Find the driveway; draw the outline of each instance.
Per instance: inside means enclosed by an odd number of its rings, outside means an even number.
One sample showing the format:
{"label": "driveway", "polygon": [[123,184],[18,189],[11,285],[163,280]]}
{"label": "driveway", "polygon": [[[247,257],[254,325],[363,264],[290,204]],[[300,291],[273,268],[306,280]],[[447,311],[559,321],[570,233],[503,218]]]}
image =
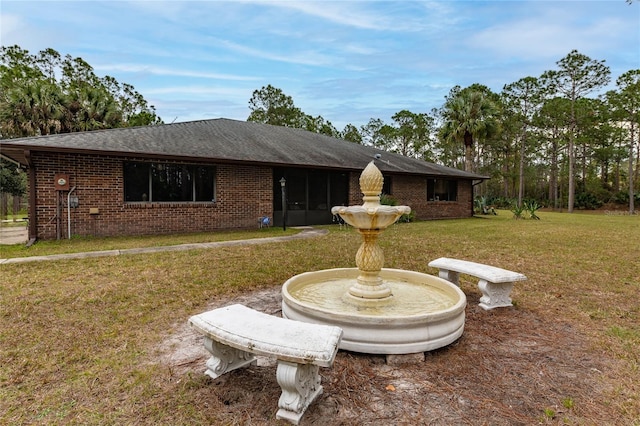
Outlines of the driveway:
{"label": "driveway", "polygon": [[25,226],[2,226],[0,229],[0,244],[6,245],[26,243],[28,239],[28,231]]}

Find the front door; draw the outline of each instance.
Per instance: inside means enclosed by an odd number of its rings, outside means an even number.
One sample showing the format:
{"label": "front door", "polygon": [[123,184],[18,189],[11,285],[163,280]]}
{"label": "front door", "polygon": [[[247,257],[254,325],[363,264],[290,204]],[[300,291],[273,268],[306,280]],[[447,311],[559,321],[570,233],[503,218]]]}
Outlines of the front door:
{"label": "front door", "polygon": [[286,206],[286,226],[294,226],[328,224],[332,223],[331,207],[338,205],[347,205],[348,197],[349,173],[309,169],[283,168],[275,168],[273,174],[274,226],[281,226],[283,213],[281,178],[285,178]]}

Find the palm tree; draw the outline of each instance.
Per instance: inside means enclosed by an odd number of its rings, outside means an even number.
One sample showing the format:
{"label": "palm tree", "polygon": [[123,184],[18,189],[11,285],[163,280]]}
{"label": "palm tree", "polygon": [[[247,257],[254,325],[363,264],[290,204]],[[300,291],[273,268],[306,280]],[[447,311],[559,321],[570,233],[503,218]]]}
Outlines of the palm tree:
{"label": "palm tree", "polygon": [[498,112],[498,108],[485,91],[477,90],[473,88],[460,90],[447,100],[443,108],[444,124],[442,130],[442,136],[447,140],[458,143],[463,143],[465,148],[465,171],[472,172],[474,168],[474,145],[475,141],[495,135],[499,129],[499,125],[496,116]]}
{"label": "palm tree", "polygon": [[3,135],[10,137],[17,137],[54,134],[60,132],[62,114],[60,100],[60,92],[56,86],[49,84],[45,81],[39,80],[12,88],[3,99],[0,111],[1,120],[3,124]]}
{"label": "palm tree", "polygon": [[119,127],[122,123],[122,114],[113,96],[101,87],[84,86],[69,93],[66,98],[65,102],[68,118],[68,131],[72,132],[79,131],[88,131],[109,128]]}

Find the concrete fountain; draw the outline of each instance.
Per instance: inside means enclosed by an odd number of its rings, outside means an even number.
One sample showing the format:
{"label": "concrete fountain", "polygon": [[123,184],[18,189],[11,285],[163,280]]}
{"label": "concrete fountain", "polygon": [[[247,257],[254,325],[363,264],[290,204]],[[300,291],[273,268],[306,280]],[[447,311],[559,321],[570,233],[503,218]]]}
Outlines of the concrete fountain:
{"label": "concrete fountain", "polygon": [[283,317],[300,321],[341,327],[344,333],[339,349],[372,354],[408,354],[433,350],[450,344],[461,336],[464,328],[466,297],[457,286],[439,277],[413,271],[383,268],[384,253],[377,243],[378,235],[404,215],[412,210],[407,206],[388,206],[380,204],[380,196],[383,185],[383,176],[372,160],[360,175],[360,187],[363,194],[362,206],[332,207],[332,214],[340,215],[345,222],[357,229],[362,236],[363,242],[356,254],[356,268],[341,268],[307,272],[294,276],[285,282],[282,289],[282,309]]}

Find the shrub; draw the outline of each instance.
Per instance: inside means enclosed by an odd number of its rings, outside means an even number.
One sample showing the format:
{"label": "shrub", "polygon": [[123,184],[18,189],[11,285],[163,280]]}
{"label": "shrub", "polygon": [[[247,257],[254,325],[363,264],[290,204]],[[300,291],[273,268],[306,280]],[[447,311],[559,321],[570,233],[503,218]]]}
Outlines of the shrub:
{"label": "shrub", "polygon": [[581,192],[576,194],[574,206],[575,208],[580,209],[594,210],[602,206],[603,202],[599,200],[597,196],[591,192]]}
{"label": "shrub", "polygon": [[[400,203],[393,197],[387,194],[382,194],[380,198],[380,204],[383,205],[396,206]],[[413,210],[408,214],[403,214],[398,220],[398,222],[408,223],[413,221],[415,217],[415,213]]]}
{"label": "shrub", "polygon": [[517,202],[516,202],[512,204],[511,211],[512,211],[514,215],[514,219],[523,219],[523,214],[525,210],[524,205],[523,206],[519,206]]}
{"label": "shrub", "polygon": [[531,200],[529,201],[525,201],[523,204],[523,208],[528,211],[530,219],[539,220],[541,219],[537,216],[536,211],[542,207],[536,200]]}
{"label": "shrub", "polygon": [[[629,204],[629,192],[627,191],[618,191],[612,196],[610,201],[617,204],[622,204],[624,205]],[[634,203],[640,203],[640,192],[636,192],[638,193],[634,193]]]}

